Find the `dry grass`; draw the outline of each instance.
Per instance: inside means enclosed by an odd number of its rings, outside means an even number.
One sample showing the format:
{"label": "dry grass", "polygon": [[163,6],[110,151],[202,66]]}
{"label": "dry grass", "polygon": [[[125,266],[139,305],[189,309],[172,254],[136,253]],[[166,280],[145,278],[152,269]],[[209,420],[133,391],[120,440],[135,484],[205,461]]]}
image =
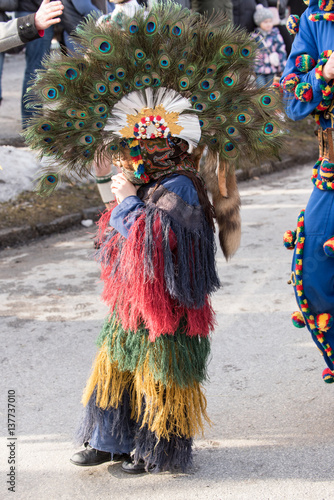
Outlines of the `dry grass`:
{"label": "dry grass", "polygon": [[0,229],[25,225],[34,226],[41,223],[45,224],[59,217],[66,215],[80,212],[85,209],[92,207],[98,207],[103,205],[95,183],[71,186],[67,186],[63,189],[57,190],[52,196],[45,198],[40,197],[34,192],[23,192],[14,200],[6,202],[0,203]]}

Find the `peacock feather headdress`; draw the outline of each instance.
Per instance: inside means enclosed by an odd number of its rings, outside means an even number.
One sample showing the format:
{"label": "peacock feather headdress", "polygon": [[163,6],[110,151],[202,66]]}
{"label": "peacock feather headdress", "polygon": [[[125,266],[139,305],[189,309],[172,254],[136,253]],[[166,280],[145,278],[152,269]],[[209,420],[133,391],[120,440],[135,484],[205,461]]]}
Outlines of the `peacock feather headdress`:
{"label": "peacock feather headdress", "polygon": [[28,95],[32,106],[37,103],[36,114],[25,134],[27,142],[43,156],[48,156],[57,167],[53,173],[77,173],[81,175],[89,171],[93,159],[103,155],[112,158],[119,153],[121,139],[160,136],[173,135],[183,138],[193,146],[206,146],[211,154],[218,156],[232,164],[243,159],[255,160],[273,153],[278,145],[279,128],[278,99],[274,91],[264,89],[259,91],[253,87],[250,78],[256,47],[245,32],[235,28],[219,14],[208,19],[168,1],[165,5],[155,5],[148,13],[142,8],[134,18],[123,17],[124,29],[110,21],[110,17],[101,20],[91,17],[76,29],[77,47],[71,57],[56,53],[47,59]]}
{"label": "peacock feather headdress", "polygon": [[[246,32],[235,27],[220,13],[207,18],[169,1],[162,4],[154,4],[150,10],[140,9],[133,18],[123,15],[122,28],[108,16],[98,19],[92,16],[79,25],[75,33],[76,49],[69,57],[58,52],[51,55],[45,62],[28,94],[28,98],[36,113],[25,133],[26,142],[42,156],[48,157],[51,165],[39,182],[39,191],[43,193],[53,192],[62,175],[88,175],[94,160],[118,157],[125,142],[132,149],[137,183],[146,182],[145,161],[138,151],[137,140],[178,137],[186,141],[197,161],[206,149],[205,161],[199,162],[201,171],[216,208],[223,205],[222,197],[232,196],[228,189],[236,189],[231,168],[245,161],[255,162],[277,153],[281,143],[281,125],[283,116],[279,96],[274,89],[255,89],[252,69],[257,46]],[[236,195],[235,206],[240,202]],[[221,243],[224,236],[220,230]]]}

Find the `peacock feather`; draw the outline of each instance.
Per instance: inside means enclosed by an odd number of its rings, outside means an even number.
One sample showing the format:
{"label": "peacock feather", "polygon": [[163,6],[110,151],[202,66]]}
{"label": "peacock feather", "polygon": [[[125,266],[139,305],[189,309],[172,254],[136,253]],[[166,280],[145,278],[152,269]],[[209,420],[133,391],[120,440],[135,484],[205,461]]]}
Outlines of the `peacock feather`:
{"label": "peacock feather", "polygon": [[[93,161],[103,156],[112,159],[119,154],[120,137],[115,126],[123,111],[118,107],[128,95],[132,105],[139,107],[140,103],[149,108],[158,103],[159,98],[167,99],[168,91],[174,91],[166,106],[174,106],[174,113],[181,102],[180,118],[175,127],[184,127],[187,136],[187,122],[192,128],[192,117],[196,118],[200,128],[192,145],[200,148],[207,147],[210,163],[215,169],[220,162],[234,167],[245,160],[255,162],[277,153],[281,143],[282,116],[279,97],[273,89],[255,89],[252,78],[252,67],[256,53],[256,45],[245,31],[236,28],[219,13],[208,18],[168,1],[154,5],[150,11],[139,10],[134,18],[124,16],[122,29],[108,18],[101,19],[91,16],[79,25],[75,33],[76,48],[69,57],[59,52],[48,57],[28,93],[28,100],[35,113],[25,133],[26,142],[42,156],[48,157],[55,183],[47,183],[48,170],[40,183],[43,194],[53,190],[58,183],[58,173],[86,175],[90,170]],[[220,174],[219,185],[227,172]],[[188,139],[191,144],[191,132]]]}

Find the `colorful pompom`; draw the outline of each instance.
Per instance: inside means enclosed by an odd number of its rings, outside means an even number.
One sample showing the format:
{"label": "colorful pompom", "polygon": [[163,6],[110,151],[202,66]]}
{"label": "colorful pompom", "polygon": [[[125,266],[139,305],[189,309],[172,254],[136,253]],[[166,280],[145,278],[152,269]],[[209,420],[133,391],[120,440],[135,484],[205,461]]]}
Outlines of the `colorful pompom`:
{"label": "colorful pompom", "polygon": [[295,63],[298,70],[305,73],[309,71],[316,66],[316,62],[310,55],[306,54],[302,54],[297,57]]}
{"label": "colorful pompom", "polygon": [[291,35],[295,35],[298,33],[299,29],[300,17],[297,15],[290,15],[287,21],[286,26],[286,27],[288,31]]}
{"label": "colorful pompom", "polygon": [[297,85],[295,89],[295,97],[302,102],[308,102],[312,100],[313,96],[313,92],[311,84],[302,82]]}
{"label": "colorful pompom", "polygon": [[333,323],[333,317],[328,313],[317,314],[315,321],[315,325],[321,332],[325,332],[327,331],[332,327]]}
{"label": "colorful pompom", "polygon": [[310,1],[311,0],[303,0],[306,5],[308,6]]}
{"label": "colorful pompom", "polygon": [[332,181],[334,176],[334,164],[324,161],[321,165],[319,173],[320,173],[321,177],[324,181]]}
{"label": "colorful pompom", "polygon": [[334,7],[334,0],[319,0],[319,6],[320,10],[327,11],[327,12],[333,9]]}
{"label": "colorful pompom", "polygon": [[296,236],[296,232],[291,230],[289,230],[285,232],[283,238],[283,243],[286,248],[290,250],[292,250],[295,248]]}
{"label": "colorful pompom", "polygon": [[301,312],[299,311],[293,312],[291,317],[293,325],[298,328],[302,328],[305,327],[305,321],[303,316]]}
{"label": "colorful pompom", "polygon": [[323,370],[322,376],[325,383],[329,383],[329,384],[334,382],[334,373],[328,368],[327,368]]}
{"label": "colorful pompom", "polygon": [[324,243],[323,247],[324,251],[325,254],[330,257],[334,257],[334,237],[332,237]]}
{"label": "colorful pompom", "polygon": [[295,89],[297,85],[300,81],[299,77],[294,73],[290,73],[283,79],[282,84],[281,84],[284,90],[290,92],[294,92]]}

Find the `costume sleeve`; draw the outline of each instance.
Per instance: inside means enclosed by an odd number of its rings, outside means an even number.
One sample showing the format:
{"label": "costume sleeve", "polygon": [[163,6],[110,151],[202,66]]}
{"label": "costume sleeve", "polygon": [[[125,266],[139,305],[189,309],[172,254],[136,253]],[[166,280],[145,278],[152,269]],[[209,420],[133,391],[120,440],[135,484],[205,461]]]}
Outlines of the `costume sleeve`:
{"label": "costume sleeve", "polygon": [[184,176],[177,175],[167,178],[165,182],[163,182],[163,186],[169,191],[174,193],[184,200],[184,201],[190,205],[196,206],[199,205],[199,201],[197,193],[191,180]]}
{"label": "costume sleeve", "polygon": [[[132,225],[140,214],[145,205],[138,196],[129,196],[113,209],[110,219],[110,225],[119,232],[123,236],[127,238]],[[190,179],[183,176],[173,176],[163,184],[166,190],[175,194],[187,203],[195,206],[199,205],[198,195]]]}
{"label": "costume sleeve", "polygon": [[[320,80],[316,78],[316,68],[314,67],[309,71],[303,72],[296,66],[296,60],[299,56],[306,55],[311,56],[315,63],[319,57],[316,38],[314,34],[314,28],[310,26],[310,22],[305,14],[301,16],[299,31],[297,34],[281,80],[281,84],[285,90],[286,104],[286,111],[288,116],[294,120],[301,120],[315,110],[322,100],[323,95],[320,85]],[[304,100],[302,95],[297,99],[296,92],[300,84],[305,84],[299,87],[300,90],[304,89],[309,91],[308,95]],[[296,87],[292,87],[288,92],[286,83],[294,80],[297,85]]]}
{"label": "costume sleeve", "polygon": [[7,50],[15,47],[32,40],[37,39],[42,35],[42,31],[40,35],[35,26],[34,19],[34,13],[26,16],[11,20],[7,22],[0,22],[0,52],[3,52]]}
{"label": "costume sleeve", "polygon": [[145,207],[145,204],[141,201],[139,197],[135,196],[129,196],[114,208],[111,214],[110,221],[110,226],[117,230],[120,234],[126,238],[128,237],[128,233],[137,217],[140,215],[140,211]]}

